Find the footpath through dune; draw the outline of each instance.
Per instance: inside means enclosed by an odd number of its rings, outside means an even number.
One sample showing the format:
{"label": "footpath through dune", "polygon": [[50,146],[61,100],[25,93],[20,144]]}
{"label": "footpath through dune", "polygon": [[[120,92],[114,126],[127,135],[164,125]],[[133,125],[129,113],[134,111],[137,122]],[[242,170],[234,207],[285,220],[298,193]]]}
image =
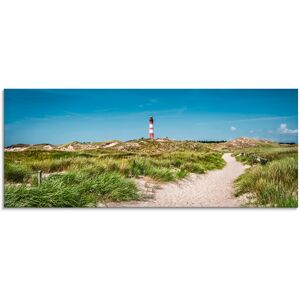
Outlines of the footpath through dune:
{"label": "footpath through dune", "polygon": [[174,183],[170,183],[159,185],[158,188],[153,189],[153,194],[152,198],[146,201],[136,201],[128,202],[108,203],[106,207],[240,207],[245,199],[242,197],[238,198],[234,196],[234,192],[233,183],[235,179],[243,173],[246,167],[235,159],[230,153],[223,154],[223,158],[226,162],[226,165],[223,169],[210,171],[205,174],[190,174],[187,178]]}

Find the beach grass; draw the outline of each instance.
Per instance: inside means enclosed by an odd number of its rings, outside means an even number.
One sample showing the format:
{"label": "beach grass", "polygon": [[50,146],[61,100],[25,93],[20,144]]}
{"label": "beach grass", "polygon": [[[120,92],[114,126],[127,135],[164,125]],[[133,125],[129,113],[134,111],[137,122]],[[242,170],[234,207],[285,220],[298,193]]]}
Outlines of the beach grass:
{"label": "beach grass", "polygon": [[134,182],[115,172],[110,172],[100,173],[97,175],[84,172],[73,173],[54,175],[43,181],[41,185],[25,186],[27,185],[14,186],[10,185],[5,188],[5,207],[95,207],[98,202],[115,201],[125,201],[138,199],[138,191]]}
{"label": "beach grass", "polygon": [[[298,207],[298,156],[297,149],[294,145],[293,147],[279,147],[259,149],[249,149],[246,155],[237,157],[245,163],[253,165],[253,167],[249,169],[235,181],[236,195],[240,195],[248,193],[253,198],[251,202],[247,203],[246,206],[273,207]],[[264,165],[260,165],[253,159],[254,155],[263,157],[269,161]]]}
{"label": "beach grass", "polygon": [[[159,143],[152,141],[140,141],[137,148],[136,142],[121,144],[123,149],[101,149],[66,151],[33,149],[19,152],[5,152],[5,165],[4,169],[5,185],[5,207],[85,207],[96,206],[99,202],[139,200],[140,196],[134,178],[147,177],[159,183],[174,181],[181,179],[192,173],[203,174],[210,170],[221,169],[226,165],[222,157],[223,152],[214,147],[192,142],[169,142]],[[280,145],[275,143],[268,145],[261,145],[239,149],[233,149],[233,153],[239,161],[253,166],[236,180],[235,185],[237,195],[248,193],[256,200],[251,202],[250,206],[294,207],[298,205],[297,188],[298,169],[297,162],[298,148],[294,145]],[[41,171],[47,176],[39,187],[37,185],[37,171]],[[258,157],[267,160],[266,164],[262,165],[257,161]]]}
{"label": "beach grass", "polygon": [[[157,143],[148,140],[142,149],[131,149],[124,151],[114,149],[82,150],[69,152],[63,151],[32,150],[17,152],[5,152],[5,161],[6,165],[5,172],[5,207],[78,207],[95,206],[98,202],[138,200],[139,194],[133,178],[148,177],[157,182],[165,182],[174,181],[184,178],[190,173],[204,173],[210,170],[223,168],[225,163],[222,157],[222,153],[211,150],[196,143],[186,143],[186,149],[183,143],[175,143],[171,149],[172,143],[164,144],[162,149],[157,149]],[[37,171],[42,171],[47,177],[40,186],[37,186]]]}

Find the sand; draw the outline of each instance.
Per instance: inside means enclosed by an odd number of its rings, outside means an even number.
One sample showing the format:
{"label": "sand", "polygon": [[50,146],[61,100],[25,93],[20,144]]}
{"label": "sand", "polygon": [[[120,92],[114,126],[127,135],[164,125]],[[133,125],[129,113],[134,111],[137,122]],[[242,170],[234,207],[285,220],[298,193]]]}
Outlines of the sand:
{"label": "sand", "polygon": [[240,207],[245,201],[245,197],[238,198],[234,196],[234,190],[233,183],[235,179],[243,173],[246,168],[247,167],[240,163],[229,153],[223,154],[223,158],[226,162],[226,165],[223,169],[211,171],[205,174],[191,174],[185,179],[172,183],[157,185],[150,183],[139,181],[139,187],[150,199],[143,201],[139,201],[112,203],[108,203],[106,207]]}

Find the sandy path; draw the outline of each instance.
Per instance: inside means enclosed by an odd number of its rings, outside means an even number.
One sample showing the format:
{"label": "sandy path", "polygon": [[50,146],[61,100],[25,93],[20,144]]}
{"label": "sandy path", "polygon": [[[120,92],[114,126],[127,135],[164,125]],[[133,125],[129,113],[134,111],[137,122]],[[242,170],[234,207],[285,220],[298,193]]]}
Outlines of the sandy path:
{"label": "sandy path", "polygon": [[237,161],[228,153],[223,155],[223,158],[227,164],[222,170],[217,170],[211,171],[205,174],[192,174],[185,179],[177,182],[160,185],[157,189],[152,188],[153,198],[146,201],[138,201],[114,203],[108,203],[107,207],[237,207],[241,206],[243,199],[241,198],[236,198],[233,194],[233,181],[244,172],[246,167]]}

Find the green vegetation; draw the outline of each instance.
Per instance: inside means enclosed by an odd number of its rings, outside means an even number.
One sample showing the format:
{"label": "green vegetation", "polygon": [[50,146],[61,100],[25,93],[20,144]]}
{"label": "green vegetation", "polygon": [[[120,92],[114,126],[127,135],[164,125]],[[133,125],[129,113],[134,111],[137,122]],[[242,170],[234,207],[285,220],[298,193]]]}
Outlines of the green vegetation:
{"label": "green vegetation", "polygon": [[[297,146],[289,146],[285,145],[279,146],[270,145],[272,146],[257,147],[253,147],[235,152],[237,159],[247,164],[253,165],[253,167],[248,170],[236,180],[236,192],[238,196],[245,193],[249,193],[255,198],[254,202],[246,204],[251,206],[284,207],[298,207],[298,153]],[[257,161],[257,157],[268,160],[265,165],[260,165]],[[239,155],[243,152],[243,156]]]}
{"label": "green vegetation", "polygon": [[58,175],[53,175],[46,180],[39,186],[9,186],[5,187],[5,207],[95,207],[98,201],[122,201],[137,199],[138,195],[137,189],[133,181],[113,172],[108,172],[96,175],[92,175],[88,173],[82,172],[78,174],[73,173]]}
{"label": "green vegetation", "polygon": [[[222,168],[225,164],[221,153],[214,151],[200,143],[194,142],[159,142],[143,140],[142,141],[125,143],[118,149],[112,148],[88,149],[78,150],[70,152],[54,150],[42,150],[34,149],[17,152],[5,152],[5,207],[88,207],[95,206],[98,202],[138,200],[140,196],[132,178],[143,176],[149,177],[159,182],[175,181],[184,177],[191,172],[196,173],[202,173],[213,169]],[[37,173],[38,169],[50,175],[37,187]]]}
{"label": "green vegetation", "polygon": [[[139,140],[124,142],[113,141],[113,147],[107,143],[71,143],[63,146],[74,147],[73,151],[62,151],[57,148],[50,150],[42,150],[41,146],[37,145],[20,152],[5,152],[5,166],[4,170],[5,180],[5,207],[93,207],[102,202],[140,200],[141,196],[138,191],[134,179],[143,176],[148,177],[158,182],[166,182],[178,180],[192,173],[202,174],[210,170],[223,168],[225,163],[222,157],[222,152],[233,152],[239,161],[252,166],[235,181],[237,195],[248,193],[254,198],[246,205],[251,206],[276,207],[297,207],[298,203],[297,189],[298,169],[298,152],[297,145],[280,145],[276,143],[256,142],[247,138],[248,146],[237,142],[237,140],[222,144],[213,144],[188,141],[183,142],[166,140],[161,141]],[[39,169],[47,176],[39,187],[37,183],[37,173]],[[244,143],[246,139],[239,139]]]}
{"label": "green vegetation", "polygon": [[287,157],[291,155],[295,155],[299,152],[297,146],[291,145],[293,146],[283,145],[281,146],[277,144],[273,145],[273,144],[270,145],[263,145],[255,147],[251,147],[243,149],[236,150],[234,153],[237,159],[238,160],[242,162],[250,165],[254,165],[257,161],[258,157],[266,159],[269,161],[271,161],[282,158]]}
{"label": "green vegetation", "polygon": [[6,181],[15,182],[23,182],[29,179],[30,175],[29,174],[29,169],[24,165],[8,163],[5,163],[4,168],[4,176]]}

